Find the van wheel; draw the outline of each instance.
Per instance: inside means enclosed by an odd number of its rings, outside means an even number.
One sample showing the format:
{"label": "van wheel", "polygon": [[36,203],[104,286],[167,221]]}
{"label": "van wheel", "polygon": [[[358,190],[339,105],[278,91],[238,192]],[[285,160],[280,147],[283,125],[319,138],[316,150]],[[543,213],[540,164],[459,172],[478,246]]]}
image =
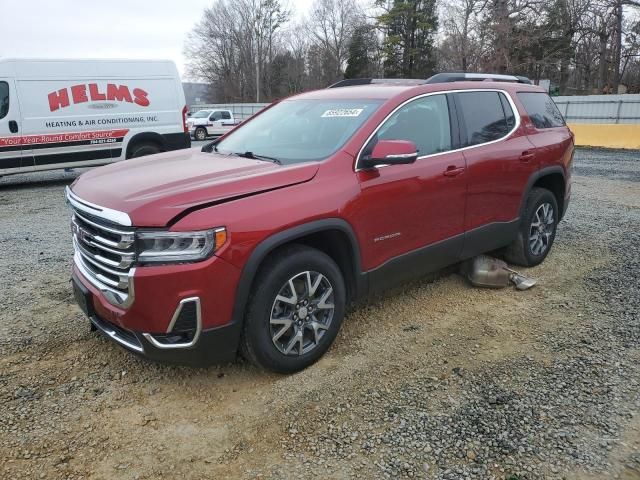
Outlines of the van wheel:
{"label": "van wheel", "polygon": [[206,140],[207,136],[207,132],[206,129],[201,127],[202,128],[197,128],[195,131],[194,136],[196,140],[201,141]]}
{"label": "van wheel", "polygon": [[504,257],[508,262],[527,267],[535,266],[541,263],[547,256],[554,242],[559,216],[557,201],[554,194],[546,189],[537,187],[532,189],[527,198],[525,209],[521,222],[516,240],[506,248]]}
{"label": "van wheel", "polygon": [[161,150],[157,144],[149,142],[148,143],[140,143],[135,145],[131,148],[129,156],[126,158],[136,158],[149,155],[156,154],[161,152]]}
{"label": "van wheel", "polygon": [[334,341],[344,317],[346,298],[345,284],[339,268],[331,258],[319,250],[300,245],[292,245],[283,248],[266,260],[257,277],[248,304],[241,343],[241,349],[243,356],[259,367],[281,373],[291,373],[304,369],[318,360],[328,349]]}

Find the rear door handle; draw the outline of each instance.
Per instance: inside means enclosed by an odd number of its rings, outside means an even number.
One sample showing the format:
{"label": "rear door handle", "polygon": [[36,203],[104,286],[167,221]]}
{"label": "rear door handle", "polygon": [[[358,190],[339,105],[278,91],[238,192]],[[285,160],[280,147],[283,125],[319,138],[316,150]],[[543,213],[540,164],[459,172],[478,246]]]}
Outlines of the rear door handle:
{"label": "rear door handle", "polygon": [[450,177],[454,177],[464,172],[465,168],[463,167],[457,167],[453,165],[449,165],[446,170],[443,172],[444,176]]}
{"label": "rear door handle", "polygon": [[11,133],[17,133],[19,129],[18,127],[18,123],[14,120],[10,120],[8,123],[9,129]]}
{"label": "rear door handle", "polygon": [[528,162],[534,159],[535,155],[533,152],[529,151],[523,151],[520,157],[520,161],[524,162]]}

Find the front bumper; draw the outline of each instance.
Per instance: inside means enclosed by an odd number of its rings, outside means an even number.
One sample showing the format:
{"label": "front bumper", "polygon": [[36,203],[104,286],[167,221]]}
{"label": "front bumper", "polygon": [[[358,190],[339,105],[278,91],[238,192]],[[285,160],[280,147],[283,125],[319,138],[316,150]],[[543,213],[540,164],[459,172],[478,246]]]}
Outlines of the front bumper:
{"label": "front bumper", "polygon": [[[239,342],[240,328],[239,322],[232,322],[233,301],[240,270],[216,256],[204,262],[191,264],[137,268],[133,280],[135,287],[135,298],[127,309],[111,304],[94,284],[86,278],[78,266],[74,264],[72,280],[75,286],[76,300],[91,321],[92,327],[124,348],[136,354],[158,362],[195,366],[203,366],[232,360],[235,356]],[[197,332],[193,337],[193,341],[179,341],[177,345],[164,343],[164,338],[171,335],[176,318],[184,302],[197,303]]]}
{"label": "front bumper", "polygon": [[138,332],[124,331],[94,315],[89,317],[92,327],[106,338],[116,343],[130,352],[153,361],[168,364],[201,367],[232,361],[236,356],[240,330],[239,324],[234,323],[225,326],[202,331],[199,336],[198,340],[192,347],[181,349],[162,349],[155,346],[142,334]]}

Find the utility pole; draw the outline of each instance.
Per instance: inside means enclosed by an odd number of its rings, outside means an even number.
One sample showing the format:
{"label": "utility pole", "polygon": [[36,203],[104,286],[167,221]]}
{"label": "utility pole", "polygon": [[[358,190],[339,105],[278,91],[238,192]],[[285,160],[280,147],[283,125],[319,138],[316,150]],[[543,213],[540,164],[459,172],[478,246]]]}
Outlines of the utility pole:
{"label": "utility pole", "polygon": [[256,103],[260,103],[260,70],[259,59],[257,55],[256,56]]}

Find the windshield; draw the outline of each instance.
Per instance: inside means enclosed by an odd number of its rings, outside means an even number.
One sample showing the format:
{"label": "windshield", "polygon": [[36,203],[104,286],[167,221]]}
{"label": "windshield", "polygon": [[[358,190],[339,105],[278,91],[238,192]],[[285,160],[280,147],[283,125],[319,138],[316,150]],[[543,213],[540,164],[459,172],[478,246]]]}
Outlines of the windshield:
{"label": "windshield", "polygon": [[382,101],[372,100],[287,100],[274,106],[231,133],[216,145],[217,152],[229,154],[245,154],[249,152],[257,157],[270,157],[284,164],[288,164],[325,159],[339,149],[380,105]]}
{"label": "windshield", "polygon": [[192,118],[203,118],[208,117],[211,111],[207,110],[200,110],[193,115]]}

